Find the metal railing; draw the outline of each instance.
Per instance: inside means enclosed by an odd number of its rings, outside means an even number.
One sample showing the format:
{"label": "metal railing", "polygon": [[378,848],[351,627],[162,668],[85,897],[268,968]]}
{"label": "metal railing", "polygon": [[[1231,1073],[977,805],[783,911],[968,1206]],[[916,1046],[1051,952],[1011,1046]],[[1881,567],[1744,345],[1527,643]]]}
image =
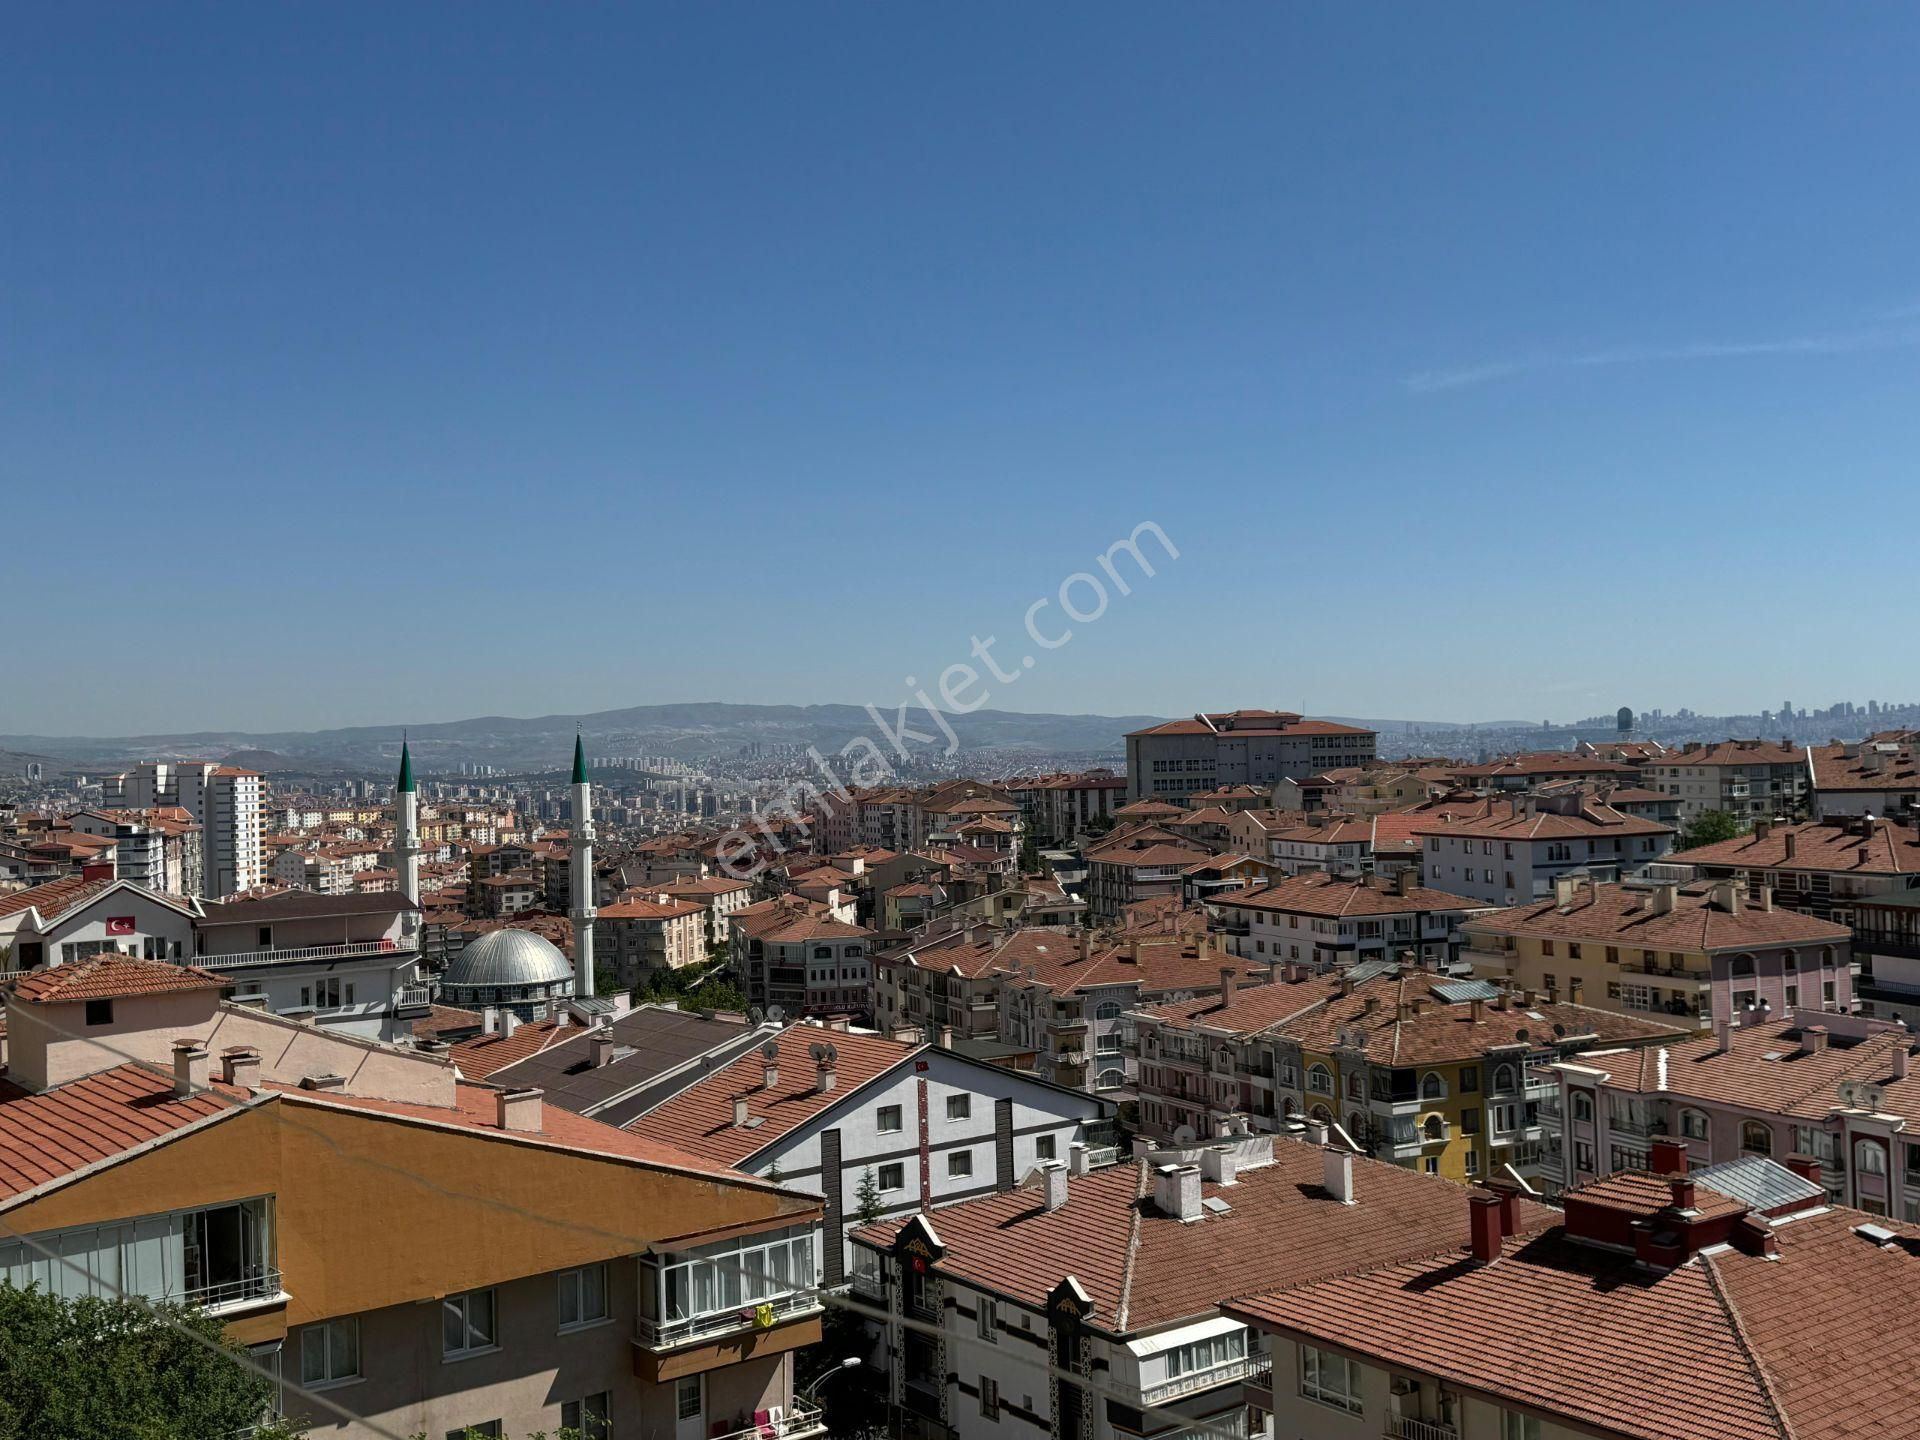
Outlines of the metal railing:
{"label": "metal railing", "polygon": [[1154,1405],[1165,1401],[1249,1378],[1255,1370],[1269,1368],[1270,1360],[1264,1356],[1245,1356],[1214,1367],[1178,1376],[1155,1385],[1143,1385],[1140,1390],[1141,1405]]}
{"label": "metal railing", "polygon": [[704,1316],[664,1322],[642,1317],[637,1321],[639,1343],[651,1349],[668,1349],[719,1335],[760,1328],[822,1309],[821,1302],[810,1293],[796,1293]]}
{"label": "metal railing", "polygon": [[188,963],[204,969],[219,970],[270,965],[305,963],[380,954],[400,956],[414,953],[413,948],[388,939],[371,941],[345,942],[328,945],[291,948],[274,948],[229,954],[192,956]]}
{"label": "metal railing", "polygon": [[778,1418],[773,1418],[771,1409],[766,1422],[716,1436],[711,1440],[794,1440],[825,1433],[823,1411],[818,1407],[796,1401],[790,1406],[783,1408]]}
{"label": "metal railing", "polygon": [[210,1309],[274,1297],[281,1292],[281,1273],[276,1269],[263,1269],[240,1279],[198,1287],[166,1298]]}
{"label": "metal railing", "polygon": [[1403,1416],[1389,1416],[1385,1435],[1387,1440],[1460,1440],[1458,1427],[1444,1423]]}

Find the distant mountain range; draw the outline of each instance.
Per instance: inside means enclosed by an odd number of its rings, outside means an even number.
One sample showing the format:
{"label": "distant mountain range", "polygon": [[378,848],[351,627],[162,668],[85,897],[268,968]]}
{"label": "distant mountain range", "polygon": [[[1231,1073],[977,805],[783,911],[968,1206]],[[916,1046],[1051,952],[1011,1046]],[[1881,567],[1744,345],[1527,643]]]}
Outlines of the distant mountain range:
{"label": "distant mountain range", "polygon": [[[0,736],[0,751],[48,761],[49,768],[113,768],[144,759],[185,758],[227,760],[265,771],[376,773],[395,759],[404,732],[421,767],[433,771],[454,770],[462,763],[489,765],[505,771],[544,770],[565,764],[577,728],[594,758],[657,755],[689,762],[736,755],[748,745],[816,747],[829,758],[857,736],[867,736],[887,751],[889,742],[864,707],[849,705],[783,706],[697,703],[643,706],[584,714],[520,718],[493,716],[446,722],[283,732],[207,731],[111,737]],[[1119,756],[1126,732],[1157,723],[1167,717],[1023,713],[982,709],[966,716],[947,716],[962,748],[1046,757]],[[1412,722],[1326,717],[1387,732],[1409,729],[1440,731],[1469,728],[1442,722]],[[909,709],[905,722],[921,734],[936,736],[936,746],[909,742],[917,752],[944,747],[946,741],[925,711]],[[898,728],[897,713],[883,712],[887,725]]]}

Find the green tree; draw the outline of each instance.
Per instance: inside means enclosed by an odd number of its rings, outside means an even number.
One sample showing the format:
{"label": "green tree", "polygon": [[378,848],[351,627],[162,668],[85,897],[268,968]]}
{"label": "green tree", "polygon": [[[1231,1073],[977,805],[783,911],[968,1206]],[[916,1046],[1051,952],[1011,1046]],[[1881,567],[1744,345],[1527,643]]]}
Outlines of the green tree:
{"label": "green tree", "polygon": [[193,1308],[90,1297],[66,1300],[36,1288],[0,1287],[0,1437],[9,1440],[202,1440],[242,1430],[260,1421],[272,1404],[275,1387],[245,1361],[245,1350],[226,1341],[220,1322]]}
{"label": "green tree", "polygon": [[1731,839],[1742,833],[1743,826],[1733,814],[1720,810],[1710,810],[1701,814],[1683,832],[1679,841],[1681,849],[1690,849]]}
{"label": "green tree", "polygon": [[856,1191],[855,1216],[861,1225],[870,1225],[881,1219],[884,1212],[876,1177],[872,1168],[868,1167],[863,1173]]}

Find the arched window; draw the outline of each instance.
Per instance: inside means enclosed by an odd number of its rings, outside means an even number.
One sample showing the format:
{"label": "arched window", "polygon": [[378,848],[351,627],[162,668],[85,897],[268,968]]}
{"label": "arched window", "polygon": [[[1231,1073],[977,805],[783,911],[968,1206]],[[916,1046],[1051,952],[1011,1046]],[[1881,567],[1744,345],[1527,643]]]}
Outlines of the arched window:
{"label": "arched window", "polygon": [[1591,1122],[1594,1118],[1594,1106],[1591,1093],[1583,1090],[1572,1091],[1571,1103],[1573,1118],[1577,1121]]}
{"label": "arched window", "polygon": [[1294,1115],[1298,1110],[1297,1102],[1290,1096],[1283,1096],[1281,1103],[1281,1116],[1286,1117]]}
{"label": "arched window", "polygon": [[1440,1100],[1446,1098],[1447,1090],[1445,1082],[1437,1072],[1428,1072],[1422,1077],[1420,1097],[1423,1101]]}
{"label": "arched window", "polygon": [[1431,1115],[1422,1123],[1423,1138],[1428,1141],[1437,1141],[1445,1138],[1445,1121],[1438,1115]]}
{"label": "arched window", "polygon": [[1492,1088],[1495,1093],[1506,1093],[1516,1089],[1516,1075],[1513,1067],[1508,1064],[1501,1064],[1494,1069],[1492,1080]]}
{"label": "arched window", "polygon": [[1099,1089],[1118,1089],[1125,1087],[1126,1079],[1124,1070],[1118,1069],[1108,1069],[1099,1072],[1096,1083]]}
{"label": "arched window", "polygon": [[1710,1119],[1704,1112],[1693,1109],[1681,1109],[1679,1116],[1680,1133],[1684,1138],[1706,1140],[1710,1138]]}
{"label": "arched window", "polygon": [[1333,1094],[1333,1085],[1331,1073],[1325,1065],[1316,1062],[1307,1070],[1307,1088],[1315,1094]]}
{"label": "arched window", "polygon": [[818,959],[831,959],[833,953],[831,947],[825,946],[815,946],[813,950],[813,958]]}
{"label": "arched window", "polygon": [[1350,1099],[1363,1099],[1365,1095],[1365,1084],[1363,1075],[1359,1070],[1348,1072],[1346,1086],[1347,1094]]}
{"label": "arched window", "polygon": [[1099,1002],[1094,1013],[1094,1019],[1107,1020],[1117,1019],[1121,1013],[1121,1007],[1118,1002],[1111,1000]]}
{"label": "arched window", "polygon": [[1331,1124],[1333,1119],[1332,1114],[1326,1106],[1317,1104],[1312,1109],[1310,1114],[1313,1121],[1323,1124]]}
{"label": "arched window", "polygon": [[1367,1132],[1368,1125],[1367,1116],[1362,1112],[1357,1110],[1349,1113],[1346,1126],[1349,1136],[1358,1142],[1364,1143],[1364,1138]]}
{"label": "arched window", "polygon": [[1730,973],[1733,978],[1752,978],[1755,973],[1755,961],[1752,955],[1743,953],[1733,956],[1730,963]]}
{"label": "arched window", "polygon": [[1854,1143],[1854,1166],[1856,1173],[1870,1175],[1884,1175],[1886,1168],[1886,1153],[1881,1145],[1869,1139],[1861,1138]]}
{"label": "arched window", "polygon": [[1741,1149],[1743,1154],[1770,1156],[1773,1146],[1773,1139],[1771,1129],[1762,1122],[1749,1120],[1741,1125]]}
{"label": "arched window", "polygon": [[1821,956],[1821,968],[1832,968],[1835,963],[1835,951],[1832,946],[1822,947]]}

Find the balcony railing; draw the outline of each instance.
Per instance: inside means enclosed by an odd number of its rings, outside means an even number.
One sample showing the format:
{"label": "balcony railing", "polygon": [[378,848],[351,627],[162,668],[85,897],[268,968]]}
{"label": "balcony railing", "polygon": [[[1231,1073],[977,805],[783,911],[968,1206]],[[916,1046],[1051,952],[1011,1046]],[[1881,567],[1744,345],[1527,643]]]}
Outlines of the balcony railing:
{"label": "balcony railing", "polygon": [[276,948],[217,955],[196,955],[190,958],[193,965],[215,971],[271,965],[308,963],[379,954],[403,955],[413,953],[413,947],[401,945],[389,938],[371,941],[345,942],[328,945],[293,948]]}
{"label": "balcony railing", "polygon": [[214,1309],[268,1299],[279,1295],[281,1290],[281,1273],[276,1269],[262,1269],[239,1279],[202,1286],[167,1298],[210,1309]]}
{"label": "balcony railing", "polygon": [[683,1320],[659,1321],[642,1316],[637,1323],[639,1343],[649,1349],[666,1350],[720,1335],[760,1328],[819,1311],[822,1307],[819,1300],[811,1294],[799,1293],[741,1308]]}
{"label": "balcony railing", "polygon": [[401,986],[395,991],[394,1002],[396,1009],[403,1009],[425,1008],[431,1005],[432,994],[429,986],[422,984]]}
{"label": "balcony railing", "polygon": [[1270,1360],[1262,1355],[1242,1357],[1211,1368],[1182,1375],[1154,1385],[1141,1387],[1140,1404],[1149,1406],[1209,1389],[1247,1379],[1256,1371],[1270,1369]]}
{"label": "balcony railing", "polygon": [[1113,1165],[1118,1162],[1119,1154],[1118,1148],[1113,1146],[1089,1148],[1086,1152],[1085,1159],[1089,1169]]}
{"label": "balcony railing", "polygon": [[1609,1116],[1609,1126],[1612,1131],[1621,1134],[1644,1137],[1667,1134],[1668,1123],[1661,1119],[1622,1114]]}
{"label": "balcony railing", "polygon": [[1401,1416],[1389,1416],[1385,1433],[1386,1440],[1459,1440],[1459,1431],[1457,1427],[1445,1423]]}
{"label": "balcony railing", "polygon": [[796,1401],[792,1406],[785,1407],[778,1419],[770,1417],[767,1422],[740,1430],[724,1433],[711,1440],[798,1440],[826,1433],[823,1414],[820,1408]]}

